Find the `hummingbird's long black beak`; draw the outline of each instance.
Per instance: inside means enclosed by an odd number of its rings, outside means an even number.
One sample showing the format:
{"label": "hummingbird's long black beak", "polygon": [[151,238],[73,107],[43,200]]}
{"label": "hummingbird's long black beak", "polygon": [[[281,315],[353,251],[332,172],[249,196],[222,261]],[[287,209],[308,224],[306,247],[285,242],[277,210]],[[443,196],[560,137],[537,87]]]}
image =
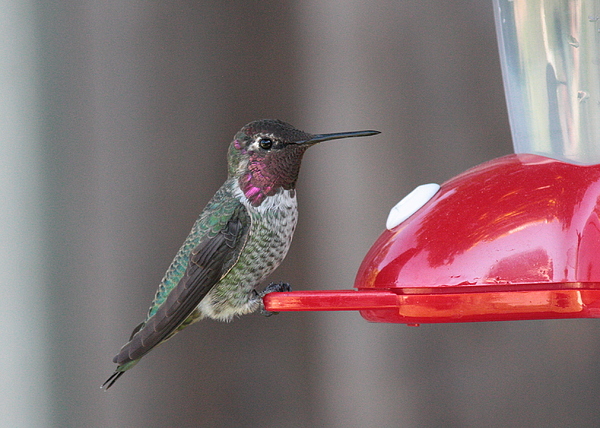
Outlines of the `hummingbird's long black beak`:
{"label": "hummingbird's long black beak", "polygon": [[373,136],[374,135],[380,134],[380,131],[370,130],[364,130],[360,131],[344,132],[339,133],[319,134],[312,135],[309,139],[297,142],[297,144],[306,144],[310,145],[319,143],[325,141],[344,138]]}

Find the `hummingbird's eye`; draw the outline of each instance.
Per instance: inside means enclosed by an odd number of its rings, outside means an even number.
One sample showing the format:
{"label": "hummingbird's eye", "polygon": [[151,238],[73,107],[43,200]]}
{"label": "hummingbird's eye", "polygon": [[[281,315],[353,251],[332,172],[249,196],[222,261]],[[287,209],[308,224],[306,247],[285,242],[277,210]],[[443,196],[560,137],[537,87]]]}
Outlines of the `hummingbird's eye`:
{"label": "hummingbird's eye", "polygon": [[271,149],[273,145],[273,141],[269,138],[261,138],[259,141],[259,145],[262,149],[266,150],[270,150]]}

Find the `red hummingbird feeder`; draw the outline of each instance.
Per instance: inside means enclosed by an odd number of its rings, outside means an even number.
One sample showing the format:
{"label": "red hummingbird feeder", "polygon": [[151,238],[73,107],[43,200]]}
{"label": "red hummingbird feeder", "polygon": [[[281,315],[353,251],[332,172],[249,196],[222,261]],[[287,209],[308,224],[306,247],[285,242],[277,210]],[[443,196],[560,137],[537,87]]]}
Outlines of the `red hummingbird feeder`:
{"label": "red hummingbird feeder", "polygon": [[301,291],[267,294],[263,300],[268,311],[357,310],[368,321],[406,324],[600,317],[600,19],[589,2],[536,0],[532,1],[494,0],[500,54],[514,145],[516,154],[489,161],[466,171],[439,186],[434,184],[420,186],[392,209],[384,232],[367,253],[357,273],[354,290]]}

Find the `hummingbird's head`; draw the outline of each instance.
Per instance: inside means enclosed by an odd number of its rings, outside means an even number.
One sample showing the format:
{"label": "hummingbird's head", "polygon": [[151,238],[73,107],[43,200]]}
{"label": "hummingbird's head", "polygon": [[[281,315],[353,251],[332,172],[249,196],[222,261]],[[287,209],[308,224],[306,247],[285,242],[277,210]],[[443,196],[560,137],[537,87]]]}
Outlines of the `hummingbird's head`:
{"label": "hummingbird's head", "polygon": [[274,119],[264,119],[251,122],[243,127],[235,136],[229,148],[228,155],[228,167],[229,177],[237,179],[241,189],[254,206],[259,206],[267,196],[272,196],[281,188],[288,190],[294,189],[297,180],[302,158],[307,148],[320,142],[328,140],[351,137],[376,135],[379,131],[363,131],[329,134],[310,134],[297,129],[285,122]]}

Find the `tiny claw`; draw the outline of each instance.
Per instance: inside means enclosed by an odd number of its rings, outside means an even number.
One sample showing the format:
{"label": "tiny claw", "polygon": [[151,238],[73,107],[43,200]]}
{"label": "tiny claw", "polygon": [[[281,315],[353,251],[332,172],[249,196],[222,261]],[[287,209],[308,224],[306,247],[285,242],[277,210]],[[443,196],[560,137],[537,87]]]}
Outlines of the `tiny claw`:
{"label": "tiny claw", "polygon": [[263,304],[262,298],[268,294],[275,292],[291,292],[291,287],[289,283],[281,282],[279,283],[271,283],[258,295],[261,299],[260,310],[261,315],[268,317],[278,314],[278,312],[267,311],[264,307],[264,302]]}
{"label": "tiny claw", "polygon": [[277,283],[271,283],[266,287],[262,293],[260,293],[260,296],[263,297],[267,294],[274,292],[289,292],[291,291],[291,287],[289,283],[281,282]]}

